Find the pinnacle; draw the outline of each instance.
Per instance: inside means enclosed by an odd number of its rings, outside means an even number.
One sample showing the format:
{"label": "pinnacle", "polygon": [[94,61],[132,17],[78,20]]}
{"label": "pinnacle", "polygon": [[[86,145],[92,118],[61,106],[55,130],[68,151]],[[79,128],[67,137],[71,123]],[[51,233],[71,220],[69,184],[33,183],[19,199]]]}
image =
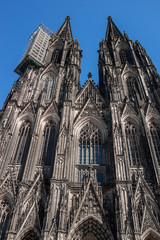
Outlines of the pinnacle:
{"label": "pinnacle", "polygon": [[68,16],[64,19],[69,21],[70,19],[70,17]]}
{"label": "pinnacle", "polygon": [[112,20],[111,16],[108,16],[107,20],[108,18],[108,21],[112,21]]}
{"label": "pinnacle", "polygon": [[92,75],[90,71],[88,74],[88,79],[91,79],[92,77]]}

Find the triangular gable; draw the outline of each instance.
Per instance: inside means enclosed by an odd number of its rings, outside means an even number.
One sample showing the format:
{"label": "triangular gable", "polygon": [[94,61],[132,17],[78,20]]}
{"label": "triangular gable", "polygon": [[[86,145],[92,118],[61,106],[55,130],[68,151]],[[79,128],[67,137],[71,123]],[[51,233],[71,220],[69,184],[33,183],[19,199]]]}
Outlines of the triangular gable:
{"label": "triangular gable", "polygon": [[154,105],[149,103],[147,107],[146,113],[146,117],[150,118],[148,117],[154,117],[154,115],[157,119],[158,117],[159,119],[160,115],[158,111]]}
{"label": "triangular gable", "polygon": [[70,22],[69,20],[71,19],[67,16],[64,23],[62,25],[56,34],[58,36],[60,36],[63,41],[67,39],[67,40],[72,41],[73,41],[73,38],[71,28]]}
{"label": "triangular gable", "polygon": [[132,64],[131,66],[127,61],[122,71],[121,76],[122,76],[127,73],[130,72],[128,73],[133,73],[134,76],[137,71],[133,66],[132,68]]}
{"label": "triangular gable", "polygon": [[124,118],[128,116],[133,116],[137,118],[137,112],[136,111],[130,102],[126,101],[126,102],[121,114],[121,117]]}
{"label": "triangular gable", "polygon": [[49,49],[53,48],[55,44],[56,46],[57,47],[55,48],[60,49],[64,47],[64,43],[60,37],[55,35],[55,37],[54,35],[51,39],[51,43],[48,48]]}
{"label": "triangular gable", "polygon": [[56,66],[55,66],[54,62],[51,62],[44,70],[41,75],[42,76],[48,73],[53,73],[57,75],[58,75],[58,71]]}
{"label": "triangular gable", "polygon": [[29,113],[33,115],[34,117],[35,115],[35,110],[34,106],[32,102],[29,102],[22,111],[19,115],[19,117]]}
{"label": "triangular gable", "polygon": [[[124,37],[123,39],[120,35],[116,42],[115,47],[121,46],[121,47],[127,48],[128,46],[128,45],[124,39]],[[122,48],[122,49],[123,49],[124,48]]]}
{"label": "triangular gable", "polygon": [[[88,215],[94,216],[99,219],[99,221],[103,223],[106,222],[104,209],[103,208],[101,204],[100,198],[99,197],[96,191],[95,191],[93,183],[91,178],[90,178],[86,187],[86,189],[82,197],[82,200],[80,204],[74,219],[73,224],[73,225],[78,222],[83,218],[90,216]],[[92,203],[92,205],[94,205],[94,210],[93,207],[88,204]],[[92,199],[92,201],[89,201],[89,199]]]}
{"label": "triangular gable", "polygon": [[142,224],[141,229],[141,233],[145,232],[148,229],[152,226],[152,230],[153,229],[158,232],[160,232],[160,228],[157,220],[151,211],[148,205],[146,204],[144,211]]}
{"label": "triangular gable", "polygon": [[95,85],[92,80],[88,80],[85,84],[85,87],[81,90],[76,99],[75,103],[80,104],[80,103],[83,104],[86,102],[89,97],[93,99],[93,100],[96,104],[103,103],[104,103],[104,100],[99,91]]}
{"label": "triangular gable", "polygon": [[16,237],[20,236],[20,235],[22,232],[23,231],[26,229],[30,229],[31,227],[31,229],[35,228],[39,230],[39,232],[41,228],[40,221],[38,214],[38,210],[37,205],[35,200],[32,204],[31,206],[30,204],[30,209],[23,222],[18,232]]}
{"label": "triangular gable", "polygon": [[49,115],[53,115],[54,114],[55,115],[56,114],[59,119],[59,117],[58,110],[56,105],[55,102],[52,102],[48,107],[43,114],[43,117],[45,117]]}
{"label": "triangular gable", "polygon": [[3,180],[0,185],[0,199],[3,196],[8,194],[12,196],[13,198],[16,192],[16,174],[14,172],[8,171],[5,176]]}
{"label": "triangular gable", "polygon": [[103,121],[104,121],[101,114],[96,105],[92,100],[90,97],[82,109],[77,116],[75,120],[75,124],[81,119],[87,116],[93,116],[98,118],[102,120]]}
{"label": "triangular gable", "polygon": [[140,193],[142,190],[145,194],[146,195],[150,196],[150,198],[154,201],[156,201],[155,197],[153,193],[147,183],[142,176],[139,176],[137,183],[137,184],[134,196],[134,201],[138,201],[136,200],[140,197]]}
{"label": "triangular gable", "polygon": [[156,231],[160,230],[160,229],[157,223],[157,220],[154,214],[153,213],[153,208],[157,213],[158,207],[157,201],[153,193],[145,180],[142,176],[139,176],[134,196],[134,207],[138,206],[139,203],[143,204],[141,205],[142,217],[140,226],[141,230],[141,234],[142,233],[146,230],[152,226]]}
{"label": "triangular gable", "polygon": [[109,15],[108,19],[108,23],[107,28],[106,35],[105,39],[107,43],[110,43],[111,39],[111,35],[116,38],[118,38],[120,35],[123,39],[123,36],[119,29],[118,28],[114,23],[112,20],[112,19]]}

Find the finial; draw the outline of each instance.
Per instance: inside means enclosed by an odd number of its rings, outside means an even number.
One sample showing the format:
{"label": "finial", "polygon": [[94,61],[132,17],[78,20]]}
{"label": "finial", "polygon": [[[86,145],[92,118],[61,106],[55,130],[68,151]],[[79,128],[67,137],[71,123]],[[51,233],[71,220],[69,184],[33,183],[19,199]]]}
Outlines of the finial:
{"label": "finial", "polygon": [[79,38],[75,37],[75,42],[78,43],[78,39]]}
{"label": "finial", "polygon": [[91,79],[92,77],[92,75],[90,71],[88,74],[88,79]]}
{"label": "finial", "polygon": [[107,20],[108,18],[108,21],[112,21],[112,20],[111,16],[108,16]]}
{"label": "finial", "polygon": [[70,17],[68,16],[64,19],[66,20],[70,20]]}
{"label": "finial", "polygon": [[126,32],[124,30],[124,36],[128,41],[129,39],[129,38]]}

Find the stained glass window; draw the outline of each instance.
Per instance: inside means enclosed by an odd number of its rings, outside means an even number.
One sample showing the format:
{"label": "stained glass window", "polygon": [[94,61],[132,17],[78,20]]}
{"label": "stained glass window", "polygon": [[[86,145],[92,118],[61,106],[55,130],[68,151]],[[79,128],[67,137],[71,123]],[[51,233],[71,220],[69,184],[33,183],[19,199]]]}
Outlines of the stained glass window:
{"label": "stained glass window", "polygon": [[81,130],[80,134],[79,145],[79,164],[100,164],[102,163],[101,150],[101,139],[100,134],[98,129],[94,124],[90,123],[89,123]]}

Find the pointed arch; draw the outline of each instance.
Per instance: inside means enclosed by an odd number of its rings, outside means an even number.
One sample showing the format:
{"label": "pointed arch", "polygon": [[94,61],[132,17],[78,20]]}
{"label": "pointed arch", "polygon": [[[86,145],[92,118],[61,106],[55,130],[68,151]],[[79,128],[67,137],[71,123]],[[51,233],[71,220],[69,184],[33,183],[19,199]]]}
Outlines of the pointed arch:
{"label": "pointed arch", "polygon": [[122,81],[125,93],[125,94],[130,100],[131,101],[138,101],[137,97],[138,95],[141,100],[143,95],[144,97],[144,91],[142,83],[139,77],[133,68],[127,63],[126,64],[123,70],[122,75]]}
{"label": "pointed arch", "polygon": [[28,152],[31,139],[31,123],[27,121],[25,121],[25,123],[24,121],[19,129],[17,145],[16,150],[14,156],[14,163],[23,164],[26,160]]}
{"label": "pointed arch", "polygon": [[154,239],[155,240],[159,240],[160,238],[160,233],[159,233],[153,229],[151,228],[148,229],[142,234],[141,239],[144,240],[150,240]]}
{"label": "pointed arch", "polygon": [[93,123],[99,130],[102,137],[102,142],[105,142],[108,136],[108,131],[107,126],[104,121],[95,117],[91,116],[86,116],[75,124],[74,127],[73,134],[76,136],[77,140],[80,134],[80,132],[85,125],[89,122]]}
{"label": "pointed arch", "polygon": [[11,162],[15,164],[20,167],[19,168],[18,179],[21,180],[25,166],[28,154],[32,136],[33,124],[34,123],[30,121],[30,117],[22,116],[21,117],[21,118],[17,120],[17,123],[16,128],[14,132],[14,136],[12,144],[13,144],[13,150],[11,154]]}
{"label": "pointed arch", "polygon": [[25,229],[20,233],[20,236],[18,233],[19,237],[18,235],[16,239],[19,240],[40,240],[40,235],[39,231],[35,228],[34,227],[30,227]]}
{"label": "pointed arch", "polygon": [[143,147],[141,150],[140,146],[141,142],[140,139],[141,135],[139,122],[131,117],[126,117],[125,121],[123,121],[123,130],[125,138],[127,149],[127,154],[130,166],[132,167],[135,166],[137,167],[141,165],[141,159],[143,151]]}
{"label": "pointed arch", "polygon": [[149,134],[151,138],[151,143],[152,143],[151,145],[153,153],[157,161],[158,165],[160,165],[160,129],[159,124],[156,124],[156,123],[152,121],[152,123],[151,121],[148,125],[149,129]]}
{"label": "pointed arch", "polygon": [[73,133],[74,137],[74,141],[72,146],[77,157],[73,159],[73,166],[75,173],[75,181],[82,182],[84,179],[88,174],[89,168],[89,164],[92,164],[95,169],[98,181],[101,182],[105,182],[106,180],[105,174],[106,168],[105,163],[107,156],[105,156],[106,151],[105,150],[106,143],[108,136],[108,130],[106,125],[104,121],[93,116],[87,116],[77,122],[74,126]]}
{"label": "pointed arch", "polygon": [[53,156],[54,152],[55,140],[55,123],[54,125],[53,121],[48,121],[45,125],[43,132],[43,137],[41,147],[41,151],[39,163],[45,165],[45,166],[49,166],[52,165]]}
{"label": "pointed arch", "polygon": [[95,239],[98,240],[102,240],[100,239],[107,240],[113,240],[113,238],[112,234],[110,230],[107,226],[106,224],[102,223],[96,218],[94,216],[90,216],[84,219],[74,226],[74,228],[70,231],[68,235],[67,240],[89,240],[89,236],[90,236],[94,235]]}
{"label": "pointed arch", "polygon": [[93,123],[89,122],[83,127],[80,133],[79,140],[79,164],[100,164],[102,163],[101,150],[101,136],[99,130]]}

